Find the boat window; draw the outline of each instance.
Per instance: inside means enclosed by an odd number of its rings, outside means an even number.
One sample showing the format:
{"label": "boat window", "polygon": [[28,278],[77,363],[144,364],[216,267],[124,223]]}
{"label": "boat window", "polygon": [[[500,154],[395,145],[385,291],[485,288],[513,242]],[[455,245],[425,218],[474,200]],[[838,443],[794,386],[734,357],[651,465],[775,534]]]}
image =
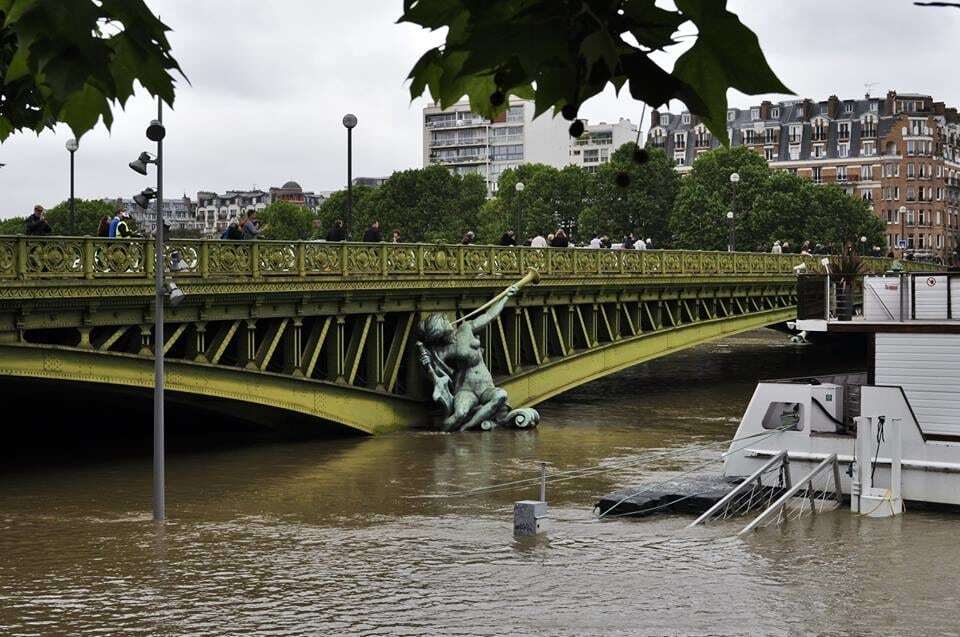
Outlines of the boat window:
{"label": "boat window", "polygon": [[769,430],[780,429],[784,428],[798,431],[802,430],[801,404],[794,402],[774,402],[769,405],[762,422],[762,427]]}

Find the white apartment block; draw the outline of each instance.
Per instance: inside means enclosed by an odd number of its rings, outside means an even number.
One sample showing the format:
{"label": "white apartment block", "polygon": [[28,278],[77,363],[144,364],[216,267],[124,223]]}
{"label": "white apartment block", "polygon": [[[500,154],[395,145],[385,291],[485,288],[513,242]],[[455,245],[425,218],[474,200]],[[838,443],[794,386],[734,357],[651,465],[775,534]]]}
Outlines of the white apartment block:
{"label": "white apartment block", "polygon": [[258,190],[229,190],[222,194],[209,191],[200,191],[197,195],[197,210],[196,215],[204,233],[208,235],[218,235],[226,228],[230,221],[249,209],[260,211],[267,207],[271,202],[271,195],[265,191]]}
{"label": "white apartment block", "polygon": [[568,163],[569,151],[568,122],[549,113],[535,119],[533,101],[512,99],[507,110],[493,121],[471,112],[468,102],[461,102],[444,111],[436,104],[423,108],[423,165],[438,164],[448,167],[455,175],[478,174],[485,178],[489,195],[496,193],[498,179],[503,171],[527,163],[541,163],[561,168]]}
{"label": "white apartment block", "polygon": [[609,123],[601,122],[593,125],[585,123],[585,131],[580,138],[569,138],[569,163],[581,167],[590,172],[595,172],[599,166],[609,162],[614,151],[624,144],[630,142],[637,143],[638,127],[628,119],[621,118],[617,123]]}
{"label": "white apartment block", "polygon": [[[164,222],[173,230],[202,230],[202,225],[197,219],[194,205],[190,198],[185,195],[181,198],[173,199],[164,199],[162,210]],[[156,227],[156,200],[151,201],[147,210],[140,207],[130,198],[117,197],[119,198],[105,198],[103,201],[122,208],[130,214],[138,230],[147,234],[152,234]]]}

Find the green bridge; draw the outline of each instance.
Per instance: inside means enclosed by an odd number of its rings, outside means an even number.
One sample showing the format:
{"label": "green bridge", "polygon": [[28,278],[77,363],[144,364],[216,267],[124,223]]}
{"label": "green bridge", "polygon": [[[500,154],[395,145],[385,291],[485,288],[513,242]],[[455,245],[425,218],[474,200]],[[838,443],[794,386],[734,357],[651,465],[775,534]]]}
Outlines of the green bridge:
{"label": "green bridge", "polygon": [[[794,266],[804,261],[811,272],[819,269],[818,258],[790,255],[685,251],[640,251],[405,244],[192,240],[170,240],[165,247],[168,267],[175,252],[180,259],[171,277],[186,295],[182,303],[165,311],[165,343],[153,339],[153,242],[144,239],[122,240],[57,237],[0,237],[0,376],[139,388],[153,387],[153,355],[161,345],[167,361],[167,387],[173,397],[260,421],[305,417],[317,427],[345,426],[372,433],[426,424],[430,411],[413,345],[415,324],[426,313],[441,311],[457,317],[482,304],[532,268],[542,275],[539,285],[525,287],[482,336],[487,363],[515,406],[532,405],[579,385],[647,360],[724,336],[793,319],[796,303]],[[871,259],[870,268],[882,270],[887,262]]]}

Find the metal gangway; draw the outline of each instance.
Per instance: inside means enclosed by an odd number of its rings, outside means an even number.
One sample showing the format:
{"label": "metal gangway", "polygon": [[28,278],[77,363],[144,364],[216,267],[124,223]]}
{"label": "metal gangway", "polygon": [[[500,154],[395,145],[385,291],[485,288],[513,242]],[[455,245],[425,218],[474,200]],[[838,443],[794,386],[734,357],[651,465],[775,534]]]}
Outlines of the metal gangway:
{"label": "metal gangway", "polygon": [[[741,515],[762,509],[761,513],[738,533],[741,535],[770,524],[778,525],[790,520],[800,519],[808,512],[813,515],[838,507],[842,501],[839,466],[836,453],[829,455],[812,470],[793,485],[790,477],[788,452],[783,450],[754,472],[723,498],[690,524],[688,528]],[[778,474],[776,485],[764,485],[763,477],[774,473]]]}

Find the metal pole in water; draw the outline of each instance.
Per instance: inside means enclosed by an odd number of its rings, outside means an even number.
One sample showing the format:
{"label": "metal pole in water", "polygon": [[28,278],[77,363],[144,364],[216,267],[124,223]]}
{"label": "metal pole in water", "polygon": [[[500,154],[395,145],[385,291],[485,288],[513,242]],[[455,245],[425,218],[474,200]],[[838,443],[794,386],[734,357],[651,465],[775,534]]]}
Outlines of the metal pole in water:
{"label": "metal pole in water", "polygon": [[[164,289],[163,284],[165,263],[162,207],[163,161],[162,138],[157,141],[157,187],[156,210],[155,253],[155,306],[154,349],[155,365],[153,471],[153,517],[155,521],[163,521],[165,517],[165,433],[164,410],[164,320],[163,305]],[[158,122],[162,123],[162,100],[158,98]]]}
{"label": "metal pole in water", "polygon": [[539,501],[546,502],[546,462],[540,462],[540,482]]}

